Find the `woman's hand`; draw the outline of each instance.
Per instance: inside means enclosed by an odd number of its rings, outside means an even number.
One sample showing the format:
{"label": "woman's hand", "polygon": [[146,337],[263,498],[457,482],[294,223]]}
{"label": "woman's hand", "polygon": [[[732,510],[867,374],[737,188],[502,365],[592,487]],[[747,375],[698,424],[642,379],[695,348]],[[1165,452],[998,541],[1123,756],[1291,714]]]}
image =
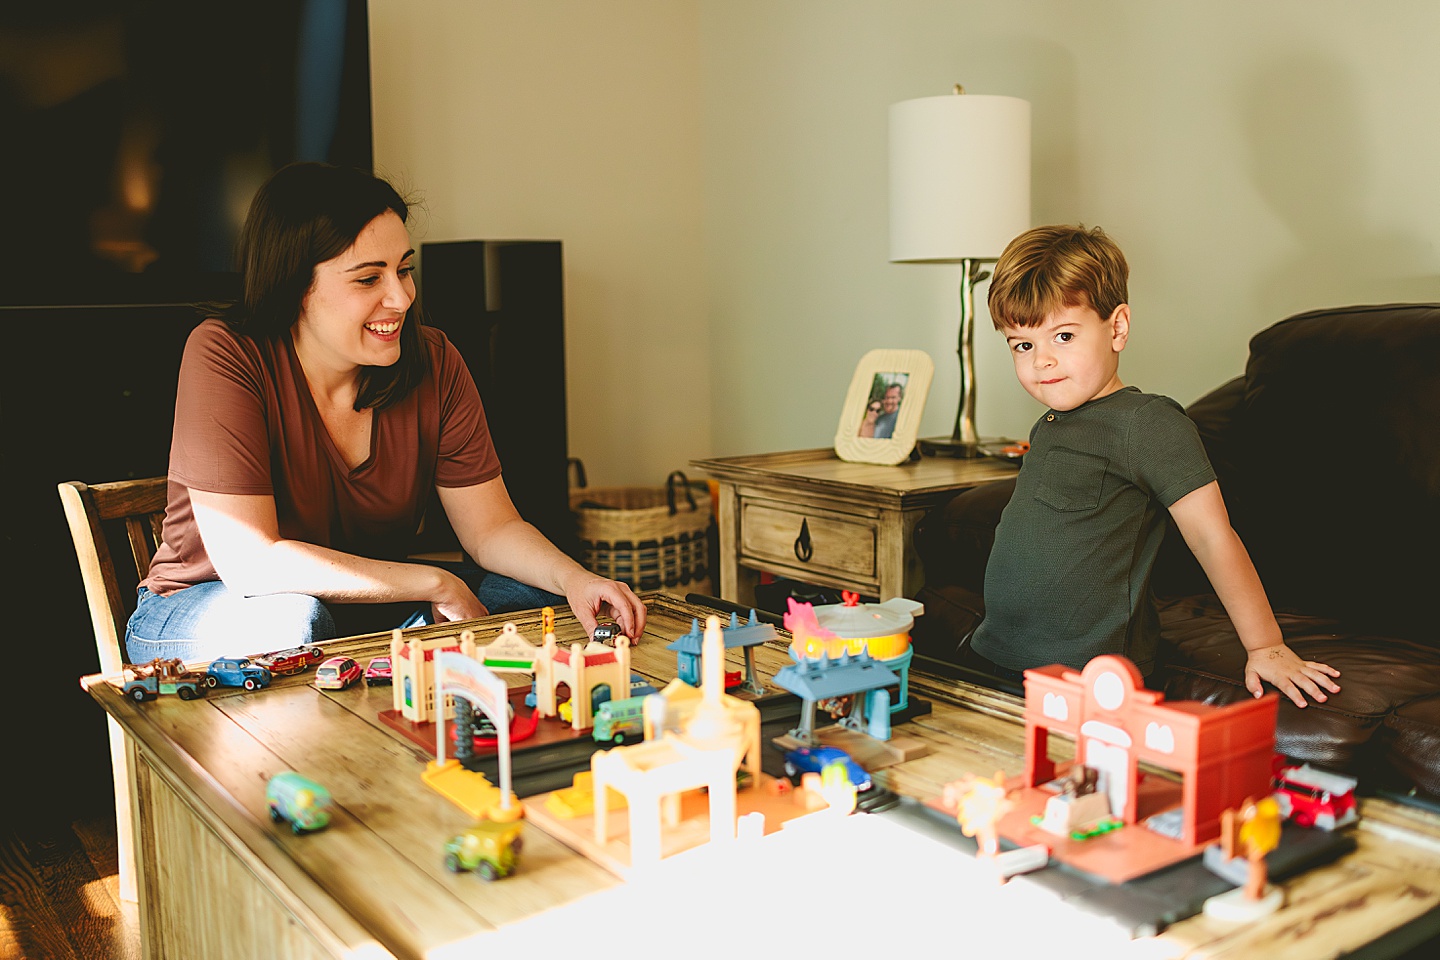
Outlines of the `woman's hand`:
{"label": "woman's hand", "polygon": [[643,632],[646,621],[646,608],[630,587],[622,582],[606,579],[578,567],[576,571],[562,586],[571,610],[588,635],[592,634],[597,624],[597,616],[606,608],[619,624],[622,631],[633,643],[638,641]]}
{"label": "woman's hand", "polygon": [[466,583],[454,574],[439,568],[432,568],[441,576],[441,588],[440,595],[431,600],[432,617],[436,623],[471,619],[486,616],[489,612]]}

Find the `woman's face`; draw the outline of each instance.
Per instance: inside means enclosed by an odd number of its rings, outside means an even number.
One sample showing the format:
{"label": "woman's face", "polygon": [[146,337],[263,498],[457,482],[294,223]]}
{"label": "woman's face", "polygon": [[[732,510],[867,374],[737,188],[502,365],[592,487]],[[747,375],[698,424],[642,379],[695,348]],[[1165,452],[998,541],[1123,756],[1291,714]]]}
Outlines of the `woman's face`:
{"label": "woman's face", "polygon": [[400,360],[400,331],[416,294],[413,273],[413,251],[405,224],[395,212],[386,212],[365,226],[350,249],[315,267],[311,286],[302,301],[300,315],[293,329],[296,342],[305,341],[305,352],[334,369],[343,370],[360,366],[389,366]]}
{"label": "woman's face", "polygon": [[878,417],[882,409],[880,401],[871,401],[867,407],[865,417],[866,423],[874,423]]}

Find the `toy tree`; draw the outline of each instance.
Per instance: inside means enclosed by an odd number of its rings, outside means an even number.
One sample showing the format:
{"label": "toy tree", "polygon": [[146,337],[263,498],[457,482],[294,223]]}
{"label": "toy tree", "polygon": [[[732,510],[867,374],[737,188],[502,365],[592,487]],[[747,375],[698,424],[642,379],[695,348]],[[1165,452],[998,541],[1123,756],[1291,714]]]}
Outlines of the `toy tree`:
{"label": "toy tree", "polygon": [[956,791],[956,814],[963,833],[976,839],[980,856],[993,857],[998,851],[998,824],[1001,819],[1013,806],[1013,801],[1008,799],[1004,772],[998,770],[992,779],[982,778],[967,774],[960,782]]}
{"label": "toy tree", "polygon": [[1277,801],[1270,795],[1258,801],[1248,797],[1243,800],[1238,810],[1228,809],[1222,812],[1221,848],[1226,860],[1242,855],[1247,860],[1248,869],[1244,892],[1245,899],[1258,900],[1263,896],[1268,880],[1268,868],[1265,861],[1266,855],[1277,847],[1280,839],[1282,819]]}

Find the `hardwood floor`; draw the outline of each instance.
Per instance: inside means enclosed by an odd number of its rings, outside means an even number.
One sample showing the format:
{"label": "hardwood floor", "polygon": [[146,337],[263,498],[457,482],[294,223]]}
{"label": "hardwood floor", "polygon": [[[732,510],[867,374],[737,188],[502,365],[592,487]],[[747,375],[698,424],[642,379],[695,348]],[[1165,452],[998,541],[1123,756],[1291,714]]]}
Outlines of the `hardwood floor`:
{"label": "hardwood floor", "polygon": [[79,819],[69,820],[67,816],[9,816],[0,836],[0,957],[4,960],[139,960],[141,949],[136,905],[119,901],[114,816],[107,806],[98,811],[84,811]]}

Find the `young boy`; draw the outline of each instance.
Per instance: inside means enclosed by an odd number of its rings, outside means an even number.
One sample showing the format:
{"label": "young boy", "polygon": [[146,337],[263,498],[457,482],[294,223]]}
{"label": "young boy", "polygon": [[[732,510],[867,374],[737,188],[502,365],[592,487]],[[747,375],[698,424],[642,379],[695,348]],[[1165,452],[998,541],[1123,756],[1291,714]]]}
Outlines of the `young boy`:
{"label": "young boy", "polygon": [[1176,401],[1122,385],[1117,364],[1129,337],[1128,266],[1120,249],[1098,228],[1047,226],[1030,230],[1010,242],[995,268],[988,302],[996,328],[1005,335],[1019,380],[1028,393],[1050,409],[1035,423],[1013,496],[1002,514],[984,581],[986,613],[971,642],[976,653],[1013,672],[1059,661],[1077,669],[1104,652],[1125,655],[1147,676],[1154,670],[1160,629],[1150,579],[1169,512],[1224,605],[1248,653],[1244,684],[1258,698],[1266,680],[1300,707],[1338,691],[1338,671],[1325,664],[1302,660],[1285,644],[1251,559],[1232,527],[1214,473],[1194,426]]}

